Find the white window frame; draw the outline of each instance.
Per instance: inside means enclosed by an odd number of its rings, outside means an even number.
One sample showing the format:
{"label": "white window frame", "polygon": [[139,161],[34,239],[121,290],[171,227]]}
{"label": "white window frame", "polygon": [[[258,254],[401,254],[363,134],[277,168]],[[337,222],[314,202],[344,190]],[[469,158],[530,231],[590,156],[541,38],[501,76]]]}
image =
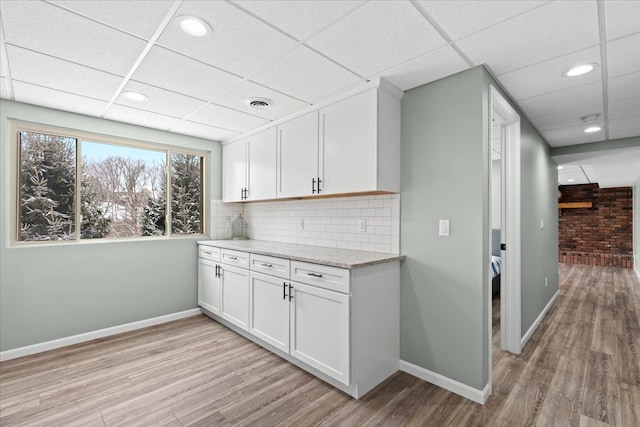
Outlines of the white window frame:
{"label": "white window frame", "polygon": [[[208,206],[209,194],[208,175],[211,152],[190,148],[109,135],[18,120],[10,120],[10,165],[9,184],[11,189],[10,216],[10,246],[24,246],[78,244],[89,244],[115,242],[140,241],[201,237],[209,235]],[[79,203],[81,182],[82,141],[100,143],[161,152],[166,153],[167,159],[166,166],[167,182],[170,183],[171,165],[170,161],[172,152],[201,157],[203,162],[201,173],[201,233],[187,234],[172,234],[171,229],[171,185],[167,184],[167,210],[165,235],[159,236],[134,236],[118,238],[107,238],[81,239],[80,233],[81,219],[81,203]],[[23,241],[19,239],[21,205],[20,200],[20,177],[21,163],[19,134],[21,131],[67,137],[76,139],[76,196],[75,218],[76,238],[71,240],[29,241]]]}

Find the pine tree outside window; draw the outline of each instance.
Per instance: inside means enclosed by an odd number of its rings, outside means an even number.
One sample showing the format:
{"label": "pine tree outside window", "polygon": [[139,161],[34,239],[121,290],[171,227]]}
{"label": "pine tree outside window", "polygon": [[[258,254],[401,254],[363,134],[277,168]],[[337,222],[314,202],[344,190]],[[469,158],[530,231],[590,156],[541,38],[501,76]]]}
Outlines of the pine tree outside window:
{"label": "pine tree outside window", "polygon": [[205,153],[181,149],[166,148],[159,145],[135,142],[105,141],[108,137],[87,138],[81,131],[75,136],[73,131],[53,132],[20,127],[17,131],[19,165],[18,169],[16,235],[16,242],[39,242],[191,235],[204,234],[204,179]]}

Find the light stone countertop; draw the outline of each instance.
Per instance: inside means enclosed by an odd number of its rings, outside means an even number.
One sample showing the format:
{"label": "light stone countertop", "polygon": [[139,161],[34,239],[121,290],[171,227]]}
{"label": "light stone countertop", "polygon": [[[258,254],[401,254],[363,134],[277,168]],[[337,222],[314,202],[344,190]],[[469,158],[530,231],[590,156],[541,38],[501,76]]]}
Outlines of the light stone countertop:
{"label": "light stone countertop", "polygon": [[255,240],[198,240],[198,244],[259,254],[336,267],[353,269],[395,261],[400,261],[404,259],[404,255],[342,249],[278,242]]}

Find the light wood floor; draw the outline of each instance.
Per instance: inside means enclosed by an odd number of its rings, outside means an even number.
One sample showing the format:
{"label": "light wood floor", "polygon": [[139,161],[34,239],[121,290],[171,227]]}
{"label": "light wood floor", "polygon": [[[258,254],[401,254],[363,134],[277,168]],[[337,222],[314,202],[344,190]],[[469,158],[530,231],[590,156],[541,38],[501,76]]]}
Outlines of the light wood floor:
{"label": "light wood floor", "polygon": [[355,400],[205,317],[199,316],[11,361],[0,363],[0,426],[216,426],[239,425],[291,426],[324,425],[359,426],[365,425],[502,426],[533,425],[640,426],[640,282],[631,270],[596,267],[560,265],[560,297],[519,357],[496,350],[498,331],[494,330],[494,392],[484,407],[403,373],[398,373],[360,400]]}

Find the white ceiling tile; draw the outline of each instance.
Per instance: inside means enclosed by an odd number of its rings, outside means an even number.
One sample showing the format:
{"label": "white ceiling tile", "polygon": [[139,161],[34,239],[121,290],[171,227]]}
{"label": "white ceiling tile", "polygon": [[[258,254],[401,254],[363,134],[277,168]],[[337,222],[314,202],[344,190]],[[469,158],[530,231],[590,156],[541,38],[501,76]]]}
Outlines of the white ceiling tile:
{"label": "white ceiling tile", "polygon": [[[604,133],[602,132],[595,134],[587,134],[582,132],[583,128],[577,129],[577,127],[573,133],[566,132],[564,137],[556,135],[548,136],[547,132],[543,132],[543,136],[551,147],[558,147],[567,146],[586,143],[597,142],[601,141],[605,139]],[[548,131],[552,133],[557,131]]]}
{"label": "white ceiling tile", "polygon": [[600,120],[587,124],[582,124],[575,126],[545,131],[542,132],[546,140],[551,144],[561,142],[570,139],[576,143],[583,142],[590,142],[604,140],[605,138],[605,134],[604,129],[598,132],[588,134],[583,131],[590,126],[597,126],[604,127],[604,121]]}
{"label": "white ceiling tile", "polygon": [[581,165],[582,170],[589,181],[590,183],[594,183],[598,182],[596,173],[595,168],[591,165]]}
{"label": "white ceiling tile", "polygon": [[630,137],[635,136],[640,136],[640,122],[637,116],[624,118],[609,120],[609,133],[610,139],[614,139]]}
{"label": "white ceiling tile", "polygon": [[640,97],[631,99],[615,102],[609,102],[609,119],[620,119],[632,117],[636,117],[640,128]]}
{"label": "white ceiling tile", "polygon": [[270,122],[265,119],[217,105],[211,104],[190,117],[189,120],[195,122],[237,132],[245,132]]}
{"label": "white ceiling tile", "polygon": [[640,72],[636,72],[621,76],[608,79],[608,95],[609,101],[614,101],[612,102],[633,98],[640,97]]}
{"label": "white ceiling tile", "polygon": [[203,107],[206,103],[202,100],[189,97],[135,81],[129,81],[122,92],[130,91],[137,92],[146,95],[149,99],[144,102],[133,101],[121,95],[117,98],[116,103],[120,105],[125,105],[134,108],[148,111],[168,116],[182,118]]}
{"label": "white ceiling tile", "polygon": [[116,92],[123,78],[87,67],[10,45],[6,47],[11,65],[12,79],[66,92],[77,94],[92,98],[109,101]]}
{"label": "white ceiling tile", "polygon": [[606,14],[606,33],[608,40],[613,40],[639,31],[640,15],[640,1],[634,0],[608,0],[604,2]]}
{"label": "white ceiling tile", "polygon": [[8,79],[4,77],[0,77],[0,98],[7,99],[11,99],[10,94],[9,88],[8,87],[9,81]]}
{"label": "white ceiling tile", "polygon": [[600,108],[596,109],[593,107],[586,107],[575,110],[567,110],[549,114],[533,117],[532,120],[538,129],[538,130],[543,131],[566,128],[566,127],[577,126],[583,124],[580,119],[583,117],[588,115],[599,114],[599,119],[603,119],[603,109],[600,105]]}
{"label": "white ceiling tile", "polygon": [[132,0],[123,1],[71,0],[52,0],[51,2],[65,8],[79,13],[104,23],[121,29],[128,32],[144,38],[148,40],[152,37],[171,8],[172,1]]}
{"label": "white ceiling tile", "polygon": [[257,74],[251,80],[263,85],[293,96],[310,103],[318,99],[340,91],[362,81],[359,77],[304,46],[300,46],[294,50],[267,67]]}
{"label": "white ceiling tile", "polygon": [[[216,100],[217,104],[236,110],[245,112],[252,115],[274,120],[285,116],[308,106],[308,105],[300,101],[275,91],[252,82],[247,81],[232,90]],[[258,109],[251,107],[247,104],[247,100],[253,97],[267,98],[275,102],[271,107],[264,109]]]}
{"label": "white ceiling tile", "polygon": [[[583,170],[580,165],[569,165],[565,164],[562,169],[558,170],[558,184],[563,185],[573,185],[586,184],[590,183],[590,181]],[[574,181],[569,181],[570,178]]]}
{"label": "white ceiling tile", "polygon": [[305,40],[319,32],[360,6],[366,2],[361,0],[340,1],[332,0],[317,1],[283,0],[273,0],[269,1],[259,0],[241,0],[234,2],[244,9],[266,21],[290,35],[299,40]]}
{"label": "white ceiling tile", "polygon": [[468,57],[477,64],[487,63],[494,73],[501,74],[548,59],[599,44],[597,1],[554,1],[458,41],[457,44]]}
{"label": "white ceiling tile", "polygon": [[440,0],[418,1],[454,41],[458,39],[506,20],[543,4],[548,1],[534,1],[522,0],[518,1],[490,0],[479,1],[473,0],[444,1]]}
{"label": "white ceiling tile", "polygon": [[517,103],[529,116],[534,118],[541,115],[555,114],[560,112],[574,110],[576,105],[585,108],[592,108],[594,112],[598,112],[603,111],[602,84],[599,82],[581,86],[521,100]]}
{"label": "white ceiling tile", "polygon": [[399,88],[405,91],[413,88],[459,72],[469,68],[467,63],[457,53],[453,48],[447,45],[438,49],[385,71],[380,74],[380,75]]}
{"label": "white ceiling tile", "polygon": [[578,64],[585,63],[600,63],[600,47],[595,46],[581,51],[519,69],[515,71],[499,75],[498,79],[513,98],[517,100],[578,86],[588,83],[601,81],[601,74],[599,69],[581,76],[573,77],[564,77],[563,72]]}
{"label": "white ceiling tile", "polygon": [[183,121],[169,130],[172,132],[189,135],[202,138],[218,141],[234,136],[236,133],[231,131],[188,121]]}
{"label": "white ceiling tile", "polygon": [[[626,37],[607,44],[607,50],[608,72],[609,77],[613,77],[634,72],[640,71],[640,33],[635,35]],[[640,23],[639,28],[640,31]]]}
{"label": "white ceiling tile", "polygon": [[93,116],[100,116],[106,110],[108,103],[106,102],[81,96],[25,83],[14,81],[13,86],[16,101],[66,111]]}
{"label": "white ceiling tile", "polygon": [[[133,75],[134,80],[150,84],[190,96],[203,99],[209,101],[214,99],[243,81],[241,78],[187,57],[178,54],[158,46],[154,46]],[[184,76],[184,78],[175,78],[178,76]]]}
{"label": "white ceiling tile", "polygon": [[147,44],[142,40],[43,2],[25,1],[2,1],[0,3],[7,43],[12,44],[119,75],[126,75]]}
{"label": "white ceiling tile", "polygon": [[309,40],[308,45],[364,77],[368,77],[447,44],[442,37],[417,10],[411,3],[403,1],[380,1],[367,3],[326,30]]}
{"label": "white ceiling tile", "polygon": [[213,28],[213,34],[201,38],[191,37],[180,30],[178,22],[175,18],[167,27],[159,39],[158,43],[177,51],[232,73],[245,77],[252,75],[296,46],[296,42],[273,28],[226,2],[217,1],[207,2],[184,2],[176,13],[176,17],[183,15],[195,15],[207,22]]}
{"label": "white ceiling tile", "polygon": [[113,104],[105,116],[106,119],[148,127],[162,130],[166,130],[176,125],[181,121],[179,119],[171,117],[121,105]]}

